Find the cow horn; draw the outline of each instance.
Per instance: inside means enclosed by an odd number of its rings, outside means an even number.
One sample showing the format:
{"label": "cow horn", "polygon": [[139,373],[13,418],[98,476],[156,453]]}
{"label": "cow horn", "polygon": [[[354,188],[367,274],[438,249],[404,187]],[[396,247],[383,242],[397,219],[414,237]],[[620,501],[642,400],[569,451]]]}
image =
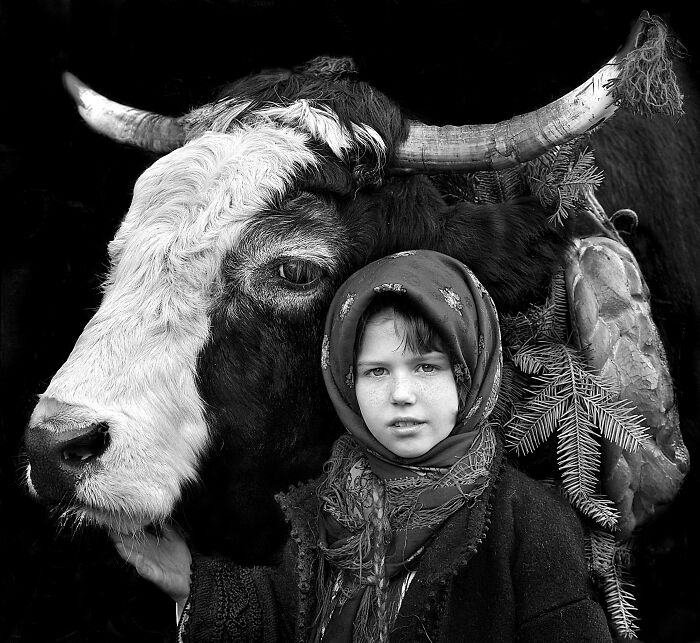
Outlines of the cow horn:
{"label": "cow horn", "polygon": [[164,116],[154,113],[126,106],[108,99],[93,90],[68,71],[63,76],[64,85],[75,101],[81,116],[91,128],[117,141],[158,153],[166,153],[184,145],[186,130],[180,119]]}
{"label": "cow horn", "polygon": [[627,53],[637,47],[649,17],[648,12],[643,12],[633,29],[624,47],[605,65],[588,80],[564,96],[537,110],[493,124],[480,124],[460,126],[434,126],[412,121],[407,140],[396,150],[392,170],[416,173],[430,173],[446,171],[473,171],[502,169],[515,166],[539,156],[556,145],[560,145],[586,132],[611,116],[619,106],[610,89],[620,73],[620,65]]}

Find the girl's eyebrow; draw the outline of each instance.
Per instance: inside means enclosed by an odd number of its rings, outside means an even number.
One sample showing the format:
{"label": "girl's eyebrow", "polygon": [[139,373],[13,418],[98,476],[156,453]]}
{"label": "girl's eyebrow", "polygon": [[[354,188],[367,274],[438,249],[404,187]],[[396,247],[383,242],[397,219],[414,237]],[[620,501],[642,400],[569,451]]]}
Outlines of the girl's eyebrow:
{"label": "girl's eyebrow", "polygon": [[416,361],[433,360],[443,359],[448,360],[447,354],[442,351],[435,350],[422,353],[415,353],[408,358],[412,361]]}
{"label": "girl's eyebrow", "polygon": [[356,362],[355,367],[357,368],[361,367],[365,367],[371,365],[383,364],[384,362],[383,360],[377,359],[367,359],[369,360],[364,360]]}
{"label": "girl's eyebrow", "polygon": [[416,358],[424,359],[435,358],[443,358],[447,359],[447,354],[443,351],[437,350],[434,350],[423,353],[416,354]]}
{"label": "girl's eyebrow", "polygon": [[[412,354],[408,359],[412,362],[417,362],[435,360],[444,360],[449,361],[447,354],[441,351],[430,351],[426,353]],[[355,366],[356,368],[369,366],[370,365],[380,365],[385,364],[387,360],[380,358],[371,358],[361,360],[356,362]]]}

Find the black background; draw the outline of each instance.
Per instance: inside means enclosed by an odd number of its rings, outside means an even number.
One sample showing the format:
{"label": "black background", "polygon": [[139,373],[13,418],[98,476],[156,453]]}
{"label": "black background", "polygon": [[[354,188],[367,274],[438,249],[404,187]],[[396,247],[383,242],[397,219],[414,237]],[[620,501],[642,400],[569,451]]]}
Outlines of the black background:
{"label": "black background", "polygon": [[[45,510],[27,498],[21,486],[20,438],[36,398],[64,360],[99,301],[99,284],[106,265],[106,247],[127,208],[134,180],[154,158],[98,137],[85,127],[61,85],[60,72],[69,69],[102,93],[121,102],[175,116],[211,98],[220,84],[265,67],[292,66],[319,54],[353,55],[363,76],[411,112],[430,122],[492,122],[538,107],[579,84],[615,52],[642,8],[665,16],[693,55],[689,62],[698,79],[698,47],[690,2],[573,2],[548,5],[483,3],[483,7],[449,0],[426,2],[319,0],[290,1],[78,0],[17,0],[0,4],[0,207],[2,215],[2,429],[0,436],[0,501],[1,635],[4,639],[34,641],[75,641],[162,640],[161,630],[174,618],[170,603],[120,564],[100,534],[57,534]],[[698,533],[692,520],[699,485],[693,473],[676,506],[646,532],[648,556],[640,564],[639,592],[645,641],[700,641],[700,609]],[[693,447],[698,436],[685,436]]]}

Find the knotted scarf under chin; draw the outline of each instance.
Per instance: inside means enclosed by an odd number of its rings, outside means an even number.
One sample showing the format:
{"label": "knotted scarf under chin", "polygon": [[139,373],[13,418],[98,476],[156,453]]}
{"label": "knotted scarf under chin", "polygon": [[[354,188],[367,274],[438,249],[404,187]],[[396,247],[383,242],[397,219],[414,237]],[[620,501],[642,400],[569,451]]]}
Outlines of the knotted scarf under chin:
{"label": "knotted scarf under chin", "polygon": [[407,475],[406,469],[396,468],[397,477],[379,477],[373,472],[365,453],[350,435],[337,439],[327,467],[327,477],[319,490],[322,508],[320,527],[319,611],[316,640],[339,642],[383,640],[382,627],[387,634],[396,619],[409,576],[404,573],[412,571],[424,548],[438,528],[458,509],[468,510],[488,486],[489,470],[495,450],[496,438],[490,424],[484,423],[473,435],[472,443],[464,455],[449,469],[418,468]]}

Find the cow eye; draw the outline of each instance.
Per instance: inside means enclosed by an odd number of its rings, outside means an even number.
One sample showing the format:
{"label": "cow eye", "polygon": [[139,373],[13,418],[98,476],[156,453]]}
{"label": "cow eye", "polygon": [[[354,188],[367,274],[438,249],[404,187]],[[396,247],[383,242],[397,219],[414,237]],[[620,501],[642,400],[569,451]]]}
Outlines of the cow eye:
{"label": "cow eye", "polygon": [[304,287],[310,287],[316,284],[320,279],[322,275],[321,267],[309,261],[301,260],[294,260],[281,263],[277,268],[278,276],[293,285]]}

